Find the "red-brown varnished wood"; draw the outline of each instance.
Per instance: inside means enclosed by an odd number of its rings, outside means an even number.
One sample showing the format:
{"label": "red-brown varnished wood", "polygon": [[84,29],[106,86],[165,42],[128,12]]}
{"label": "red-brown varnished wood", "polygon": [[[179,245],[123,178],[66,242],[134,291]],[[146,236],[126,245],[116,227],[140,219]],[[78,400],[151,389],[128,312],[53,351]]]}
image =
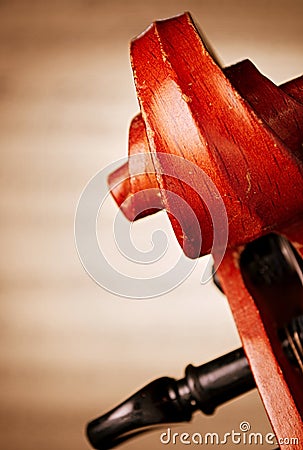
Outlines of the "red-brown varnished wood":
{"label": "red-brown varnished wood", "polygon": [[302,103],[303,103],[303,75],[295,80],[292,80],[282,85],[281,86],[282,89],[289,95],[293,97],[298,101]]}
{"label": "red-brown varnished wood", "polygon": [[125,216],[131,221],[141,218],[163,209],[162,203],[154,168],[150,154],[145,128],[144,122],[140,113],[131,122],[129,133],[129,161],[111,174],[108,179],[109,186],[112,194]]}
{"label": "red-brown varnished wood", "polygon": [[[222,198],[228,221],[228,236],[227,249],[222,263],[219,268],[219,275],[230,305],[261,396],[277,437],[281,438],[295,436],[303,443],[302,415],[303,411],[302,376],[292,368],[282,351],[277,332],[282,317],[295,311],[303,312],[301,297],[293,304],[282,304],[280,312],[275,305],[248,291],[240,269],[240,255],[246,244],[270,232],[277,232],[288,238],[303,256],[303,101],[303,77],[278,87],[260,73],[251,62],[245,61],[223,70],[216,64],[204,45],[188,13],[168,20],[156,22],[131,43],[132,64],[141,113],[134,120],[130,129],[129,155],[144,155],[143,160],[130,158],[129,163],[111,176],[110,183],[116,200],[131,220],[163,208],[167,210],[178,241],[187,255],[195,258],[213,251],[215,263],[222,248],[212,249],[214,230],[209,208],[216,208],[218,197]],[[190,174],[194,186],[184,181],[189,174],[187,161],[193,165]],[[281,444],[282,449],[294,448],[289,444]],[[185,203],[195,215],[188,214]],[[223,233],[217,223],[216,233]],[[136,195],[142,191],[146,191],[140,198]],[[199,223],[200,231],[195,225],[195,220]],[[202,243],[198,237],[201,229]],[[120,185],[115,183],[124,179]]]}
{"label": "red-brown varnished wood", "polygon": [[[239,333],[262,399],[269,416],[270,420],[278,438],[289,437],[298,437],[299,442],[303,443],[302,414],[303,395],[302,388],[302,377],[296,380],[296,373],[289,369],[285,377],[285,367],[287,370],[289,364],[281,350],[281,345],[278,339],[276,322],[274,316],[268,316],[264,315],[246,288],[239,267],[240,248],[227,251],[219,269],[219,275],[230,305]],[[280,449],[299,448],[288,444],[280,445]]]}
{"label": "red-brown varnished wood", "polygon": [[[277,87],[267,77],[263,77],[248,59],[233,66],[223,69],[224,73],[260,117],[284,142],[290,144],[300,155],[302,151],[303,129],[299,125],[302,121],[302,106],[297,103],[303,103],[303,76]],[[129,152],[130,160],[109,176],[109,185],[112,195],[126,217],[132,221],[154,213],[165,207],[159,195],[160,192],[150,154],[144,121],[140,112],[131,122],[129,133]],[[265,84],[271,91],[272,102],[267,102],[268,96],[263,90]],[[292,114],[291,120],[287,120],[289,114]],[[283,96],[283,91],[289,95]],[[140,153],[144,158],[139,157]],[[135,154],[138,157],[132,158]]]}
{"label": "red-brown varnished wood", "polygon": [[302,146],[303,138],[303,105],[289,95],[260,73],[250,61],[246,60],[241,62],[236,65],[226,69],[224,71],[234,87],[251,106],[255,112],[283,142],[299,159],[303,160],[303,150]]}

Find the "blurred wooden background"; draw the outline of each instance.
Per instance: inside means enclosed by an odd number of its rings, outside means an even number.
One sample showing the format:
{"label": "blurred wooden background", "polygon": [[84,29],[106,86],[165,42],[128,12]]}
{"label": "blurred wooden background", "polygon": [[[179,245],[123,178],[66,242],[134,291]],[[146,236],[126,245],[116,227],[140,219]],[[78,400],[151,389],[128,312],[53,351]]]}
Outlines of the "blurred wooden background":
{"label": "blurred wooden background", "polygon": [[[200,364],[238,346],[239,342],[226,301],[210,284],[200,286],[201,261],[186,282],[170,293],[154,300],[140,301],[121,299],[104,291],[88,277],[79,261],[74,243],[73,224],[77,201],[87,181],[100,169],[127,153],[127,126],[138,109],[131,74],[128,52],[128,41],[154,21],[189,9],[226,65],[245,58],[253,60],[260,70],[279,83],[303,73],[302,0],[285,0],[244,2],[240,0],[153,0],[142,1],[2,0],[0,4],[0,77],[1,219],[0,388],[0,448],[4,450],[79,450],[88,448],[84,433],[85,422],[111,407],[152,378],[164,375],[180,377],[187,363]],[[253,431],[270,432],[270,427],[257,393],[252,393],[224,407],[214,417],[206,418],[198,414],[193,423],[176,429],[203,433],[211,431],[224,432],[237,429],[242,420],[250,421]],[[125,445],[124,449],[160,449],[159,431]],[[115,205],[109,202],[105,225],[111,230],[110,221],[115,213]],[[146,226],[138,225],[137,234],[146,237]]]}

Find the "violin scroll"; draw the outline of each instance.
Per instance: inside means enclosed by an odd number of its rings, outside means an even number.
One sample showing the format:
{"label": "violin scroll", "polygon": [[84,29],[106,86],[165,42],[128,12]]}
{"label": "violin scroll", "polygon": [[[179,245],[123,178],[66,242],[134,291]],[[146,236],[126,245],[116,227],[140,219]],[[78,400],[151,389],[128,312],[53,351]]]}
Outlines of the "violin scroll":
{"label": "violin scroll", "polygon": [[[218,280],[229,302],[242,342],[244,351],[252,374],[277,437],[295,435],[303,443],[303,432],[302,347],[297,324],[294,331],[296,338],[292,339],[287,326],[294,318],[303,316],[302,273],[303,237],[303,76],[278,87],[267,78],[247,59],[233,66],[222,69],[207,49],[190,15],[187,13],[167,20],[156,22],[131,43],[131,59],[140,111],[131,124],[129,138],[129,162],[109,176],[109,185],[114,198],[129,220],[137,220],[164,208],[167,212],[177,239],[187,256],[195,258],[212,253]],[[260,260],[274,254],[276,246],[282,259],[286,258],[289,272],[282,271],[281,283],[267,283],[265,274],[272,276],[273,272],[261,272],[257,278],[252,275]],[[281,329],[286,330],[288,342],[298,363],[294,365],[283,349],[281,343]],[[221,218],[221,223],[214,223],[212,213],[214,209]],[[293,448],[284,442],[280,448],[285,450]],[[187,394],[189,399],[193,392],[188,385]],[[128,430],[122,417],[123,432]],[[170,381],[175,387],[171,392],[177,392],[175,381]],[[215,235],[220,237],[214,246]]]}

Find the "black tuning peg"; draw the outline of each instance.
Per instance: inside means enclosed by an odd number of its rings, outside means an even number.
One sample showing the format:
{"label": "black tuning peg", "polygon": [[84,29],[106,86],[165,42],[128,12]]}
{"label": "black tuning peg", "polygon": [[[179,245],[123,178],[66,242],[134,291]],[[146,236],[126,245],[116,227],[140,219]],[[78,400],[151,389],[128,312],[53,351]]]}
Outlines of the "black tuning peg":
{"label": "black tuning peg", "polygon": [[255,387],[255,383],[243,350],[239,349],[198,367],[188,365],[185,371],[185,377],[179,380],[167,377],[163,377],[151,382],[122,403],[106,414],[89,423],[87,429],[87,437],[94,448],[102,450],[111,449],[128,438],[134,436],[126,433],[156,424],[171,423],[190,421],[194,412],[199,409],[207,414],[212,414],[217,406]]}
{"label": "black tuning peg", "polygon": [[[186,368],[184,378],[177,380],[166,376],[153,381],[106,414],[90,422],[87,427],[87,435],[90,442],[93,447],[100,450],[112,449],[124,441],[136,435],[143,433],[156,425],[180,422],[190,421],[194,412],[200,410],[206,414],[212,414],[218,406],[254,388],[255,384],[244,350],[240,348],[214,360],[198,367],[190,365]],[[297,259],[296,254],[284,238],[274,235],[268,235],[247,246],[243,254],[250,279],[257,285],[275,285],[280,286],[281,281],[299,273],[302,279],[302,261]],[[278,334],[283,350],[291,363],[303,372],[303,315],[298,315],[287,325],[278,330]],[[216,285],[221,289],[219,281],[213,273]]]}
{"label": "black tuning peg", "polygon": [[[135,435],[145,432],[155,425],[190,421],[194,412],[200,410],[206,414],[212,414],[218,406],[254,388],[255,384],[244,350],[240,348],[198,367],[191,365],[186,366],[185,376],[179,380],[167,377],[163,377],[151,382],[122,403],[104,415],[90,422],[87,427],[87,435],[90,442],[93,447],[100,450],[106,450],[114,448],[119,444]],[[303,316],[298,316],[286,327],[279,331],[282,347],[290,362],[300,368],[303,344]]]}

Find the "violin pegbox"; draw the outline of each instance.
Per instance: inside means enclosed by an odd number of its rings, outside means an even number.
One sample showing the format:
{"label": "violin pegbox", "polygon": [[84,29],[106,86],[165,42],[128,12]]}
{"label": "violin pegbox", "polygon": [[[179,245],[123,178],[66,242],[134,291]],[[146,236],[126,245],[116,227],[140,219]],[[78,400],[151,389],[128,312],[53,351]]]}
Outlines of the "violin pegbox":
{"label": "violin pegbox", "polygon": [[[299,254],[303,252],[303,76],[279,87],[262,75],[250,61],[246,60],[225,69],[220,68],[204,44],[189,13],[166,20],[156,22],[131,43],[131,60],[141,113],[131,123],[129,141],[129,162],[110,176],[109,181],[114,197],[128,219],[135,220],[162,209],[166,209],[178,241],[187,255],[195,258],[212,252],[216,266],[220,263],[218,255],[225,254],[217,273],[229,302],[258,388],[277,437],[296,435],[303,442],[302,416],[303,412],[302,375],[293,370],[283,355],[277,333],[281,323],[273,302],[254,298],[245,285],[240,266],[242,253],[246,245],[272,232],[282,235],[292,242]],[[302,299],[281,306],[287,311],[303,312]],[[221,224],[214,223],[211,209],[224,205]],[[227,240],[219,238],[215,248],[213,244],[215,231],[222,237],[227,232]],[[292,448],[282,444],[281,449]],[[188,214],[185,204],[193,214]]]}

